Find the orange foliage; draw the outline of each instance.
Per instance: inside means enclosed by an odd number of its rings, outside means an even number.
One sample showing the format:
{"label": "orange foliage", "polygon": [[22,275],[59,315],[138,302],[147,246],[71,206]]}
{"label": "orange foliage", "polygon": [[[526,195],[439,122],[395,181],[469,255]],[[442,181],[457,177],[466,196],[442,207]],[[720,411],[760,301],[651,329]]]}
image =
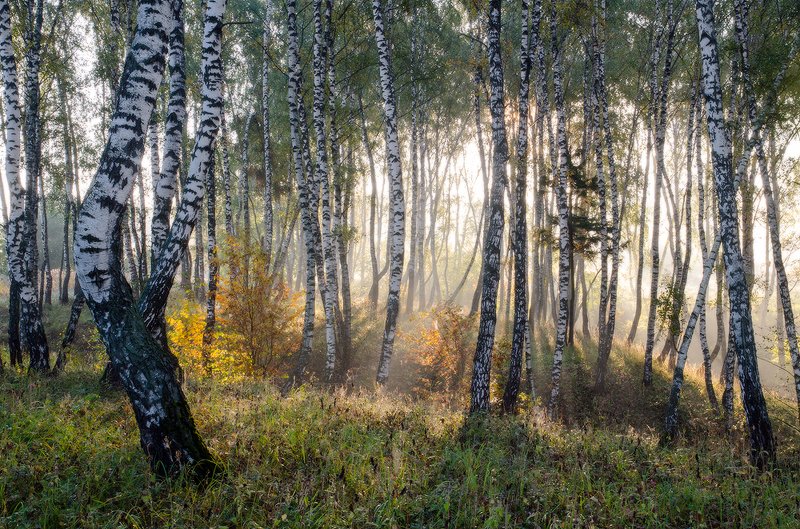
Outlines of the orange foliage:
{"label": "orange foliage", "polygon": [[473,345],[475,316],[469,317],[462,308],[451,304],[441,304],[433,309],[430,314],[433,321],[432,327],[423,329],[407,336],[411,343],[411,350],[419,370],[419,377],[417,393],[425,397],[449,400],[455,395],[465,394],[461,389],[469,378],[470,364],[470,352]]}

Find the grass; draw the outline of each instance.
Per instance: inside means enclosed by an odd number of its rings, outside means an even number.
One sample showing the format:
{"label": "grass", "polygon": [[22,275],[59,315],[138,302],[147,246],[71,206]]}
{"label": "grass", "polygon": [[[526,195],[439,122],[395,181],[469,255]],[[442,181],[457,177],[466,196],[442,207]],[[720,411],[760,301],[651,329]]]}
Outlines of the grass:
{"label": "grass", "polygon": [[[224,477],[201,489],[180,480],[159,481],[151,474],[139,447],[137,429],[125,395],[99,383],[103,352],[86,331],[81,349],[70,362],[68,372],[56,378],[33,378],[9,371],[0,380],[0,526],[12,528],[111,527],[261,528],[272,527],[501,528],[526,527],[797,527],[800,522],[800,454],[793,407],[771,394],[769,400],[780,445],[779,465],[773,471],[758,475],[746,464],[746,440],[740,417],[730,438],[708,407],[699,373],[690,370],[683,397],[680,438],[673,447],[661,447],[658,438],[670,380],[664,367],[657,366],[653,388],[641,388],[641,351],[634,349],[615,349],[607,392],[592,396],[593,343],[579,343],[566,354],[560,423],[545,420],[536,402],[526,401],[519,415],[466,420],[462,412],[428,401],[414,401],[397,393],[355,389],[349,393],[304,387],[283,400],[267,381],[248,379],[223,383],[190,377],[185,388],[200,431],[226,469]],[[549,348],[542,342],[536,360],[536,382],[540,391],[548,389]],[[58,326],[61,316],[49,317],[53,330]]]}

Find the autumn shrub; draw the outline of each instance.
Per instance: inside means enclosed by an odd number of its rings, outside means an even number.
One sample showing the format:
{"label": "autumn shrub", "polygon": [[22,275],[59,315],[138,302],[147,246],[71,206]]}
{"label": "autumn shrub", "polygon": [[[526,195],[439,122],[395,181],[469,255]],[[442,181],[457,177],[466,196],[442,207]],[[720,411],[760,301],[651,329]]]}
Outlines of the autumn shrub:
{"label": "autumn shrub", "polygon": [[465,383],[469,378],[471,367],[471,351],[474,344],[474,328],[477,314],[470,316],[458,305],[444,303],[435,307],[430,314],[431,325],[405,335],[409,342],[412,355],[418,367],[418,380],[414,392],[421,397],[450,400],[456,395],[464,396]]}
{"label": "autumn shrub", "polygon": [[203,345],[203,336],[206,325],[206,306],[185,299],[168,317],[170,342],[185,369],[199,373],[210,372],[217,378],[258,375],[273,376],[285,371],[287,359],[298,349],[302,330],[302,306],[299,295],[290,291],[285,282],[278,281],[268,270],[267,257],[256,244],[246,244],[238,238],[228,238],[222,246],[218,263],[222,271],[218,285],[216,325],[209,344]]}
{"label": "autumn shrub", "polygon": [[302,332],[302,317],[303,307],[300,295],[290,291],[286,283],[278,280],[269,270],[269,263],[266,255],[257,244],[246,244],[235,238],[228,238],[223,249],[221,267],[230,271],[222,276],[218,291],[219,323],[229,335],[233,347],[247,355],[249,362],[249,374],[267,374],[274,375],[282,371],[291,355],[299,348]]}

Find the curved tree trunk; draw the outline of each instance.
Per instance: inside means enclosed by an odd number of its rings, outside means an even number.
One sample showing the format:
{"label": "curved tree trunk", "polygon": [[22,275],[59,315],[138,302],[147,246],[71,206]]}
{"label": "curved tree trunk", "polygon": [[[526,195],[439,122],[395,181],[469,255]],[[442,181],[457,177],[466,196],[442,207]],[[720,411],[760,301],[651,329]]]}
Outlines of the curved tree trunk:
{"label": "curved tree trunk", "polygon": [[[155,471],[161,474],[171,474],[190,466],[198,477],[206,477],[217,468],[197,432],[184,395],[176,377],[174,358],[146,326],[148,312],[137,309],[130,289],[114,256],[119,242],[113,238],[134,185],[134,170],[139,165],[144,149],[144,137],[131,132],[131,126],[143,133],[153,111],[156,91],[161,82],[165,61],[170,14],[169,4],[163,0],[143,0],[139,5],[137,28],[127,57],[106,147],[79,216],[75,246],[76,266],[80,283],[112,361],[132,404],[140,430],[141,443]],[[203,113],[181,210],[147,288],[152,292],[170,283],[182,254],[169,245],[177,228],[192,226],[184,217],[196,215],[202,196],[202,179],[199,194],[192,186],[193,180],[205,178],[211,145],[219,124],[220,96],[220,57],[222,22],[226,0],[209,0],[206,10],[203,43],[202,75],[203,81]],[[163,312],[164,297],[149,313]],[[171,263],[172,276],[165,279],[163,270]]]}

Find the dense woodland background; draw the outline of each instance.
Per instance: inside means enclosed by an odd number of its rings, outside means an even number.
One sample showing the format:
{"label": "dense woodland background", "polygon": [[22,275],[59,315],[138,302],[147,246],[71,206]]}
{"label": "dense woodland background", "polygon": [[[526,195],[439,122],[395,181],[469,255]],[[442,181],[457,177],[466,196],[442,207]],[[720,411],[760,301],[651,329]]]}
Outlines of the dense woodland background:
{"label": "dense woodland background", "polygon": [[800,359],[795,325],[800,177],[800,6],[795,1],[425,0],[212,0],[185,3],[181,0],[0,0],[0,64],[3,68],[2,169],[4,348],[0,357],[0,449],[7,461],[0,473],[0,520],[12,526],[297,526],[478,527],[725,525],[789,526],[797,522]]}

